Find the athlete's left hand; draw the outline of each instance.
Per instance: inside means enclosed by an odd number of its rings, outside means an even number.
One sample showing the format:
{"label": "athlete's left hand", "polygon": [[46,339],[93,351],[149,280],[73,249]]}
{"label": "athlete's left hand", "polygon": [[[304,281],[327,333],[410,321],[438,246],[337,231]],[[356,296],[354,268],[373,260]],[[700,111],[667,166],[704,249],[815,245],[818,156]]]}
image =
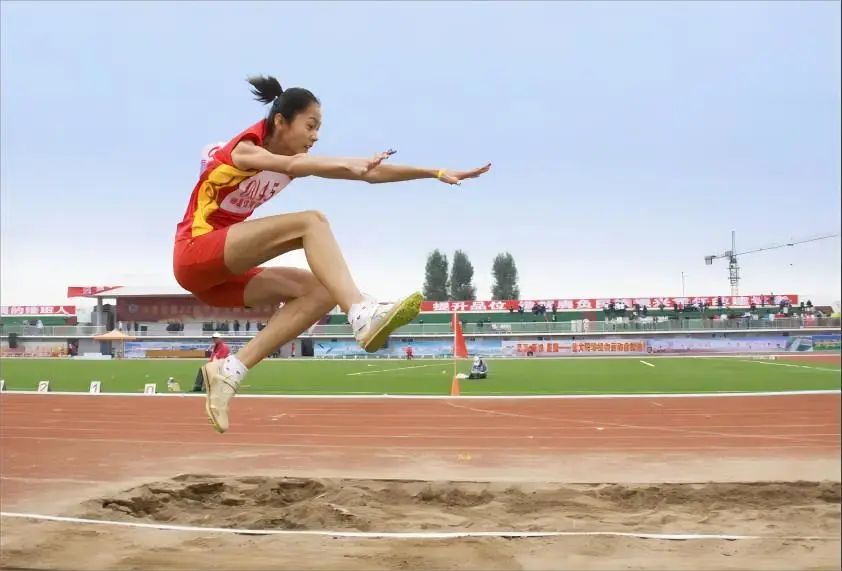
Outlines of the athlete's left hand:
{"label": "athlete's left hand", "polygon": [[490,163],[482,167],[466,171],[456,171],[444,170],[439,178],[442,182],[453,185],[459,185],[461,181],[465,179],[476,178],[489,171],[491,167],[491,163]]}

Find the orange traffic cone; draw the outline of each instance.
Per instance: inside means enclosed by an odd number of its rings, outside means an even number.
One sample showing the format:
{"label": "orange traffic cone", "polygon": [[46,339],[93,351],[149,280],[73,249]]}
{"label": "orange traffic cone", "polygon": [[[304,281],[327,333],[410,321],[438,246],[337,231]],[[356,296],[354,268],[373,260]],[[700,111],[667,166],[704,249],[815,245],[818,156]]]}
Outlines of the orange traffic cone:
{"label": "orange traffic cone", "polygon": [[452,381],[451,390],[451,396],[460,396],[460,387],[459,380],[458,376],[454,376]]}
{"label": "orange traffic cone", "polygon": [[461,322],[458,317],[458,313],[453,313],[452,326],[454,333],[454,350],[453,348],[454,358],[466,358],[468,357],[466,345],[462,329]]}

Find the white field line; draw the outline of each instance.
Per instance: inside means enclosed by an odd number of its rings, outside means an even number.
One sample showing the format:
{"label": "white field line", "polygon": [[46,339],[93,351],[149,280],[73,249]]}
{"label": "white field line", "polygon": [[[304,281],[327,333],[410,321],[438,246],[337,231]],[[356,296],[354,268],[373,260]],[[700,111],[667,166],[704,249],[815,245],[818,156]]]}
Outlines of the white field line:
{"label": "white field line", "polygon": [[820,371],[831,372],[835,372],[837,373],[842,372],[842,369],[834,369],[828,368],[794,364],[788,363],[781,363],[764,361],[740,359],[741,362],[754,363],[766,365],[778,366],[794,368],[799,368]]}
{"label": "white field line", "polygon": [[439,364],[428,364],[424,365],[412,366],[407,367],[403,367],[384,369],[380,369],[369,371],[363,371],[359,372],[347,373],[346,376],[352,376],[370,374],[386,372],[391,372],[405,370],[416,369],[430,367],[439,366]]}
{"label": "white field line", "polygon": [[251,535],[319,536],[350,538],[387,539],[448,539],[472,537],[516,538],[603,536],[669,540],[767,540],[824,541],[838,540],[838,536],[789,536],[681,533],[659,533],[596,531],[581,531],[567,532],[561,531],[527,532],[523,531],[447,532],[366,532],[331,530],[289,530],[267,529],[263,530],[205,527],[155,523],[147,523],[104,520],[10,512],[0,512],[0,517],[94,525],[205,533]]}
{"label": "white field line", "polygon": [[[651,393],[569,394],[481,395],[465,395],[456,397],[438,394],[434,395],[424,394],[411,395],[401,394],[377,394],[373,393],[324,395],[298,394],[239,394],[236,399],[301,399],[308,400],[385,399],[428,400],[518,400],[545,399],[582,399],[683,398],[760,397],[777,397],[815,395],[841,395],[842,389],[823,389],[817,390],[775,391],[763,392],[721,392],[687,393]],[[30,390],[0,391],[3,399],[20,395],[39,395],[43,398],[68,396],[98,398],[122,397],[179,398],[205,398],[204,393],[157,393],[153,394],[137,393],[104,393],[94,394],[86,392],[58,392],[42,393]]]}

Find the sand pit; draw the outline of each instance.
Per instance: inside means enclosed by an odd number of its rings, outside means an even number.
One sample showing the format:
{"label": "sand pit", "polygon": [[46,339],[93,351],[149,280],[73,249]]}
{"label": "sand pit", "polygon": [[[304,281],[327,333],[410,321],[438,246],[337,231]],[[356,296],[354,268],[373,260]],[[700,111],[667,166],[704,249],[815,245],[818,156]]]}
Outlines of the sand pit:
{"label": "sand pit", "polygon": [[557,531],[584,528],[664,532],[671,527],[689,532],[759,534],[774,530],[776,535],[825,535],[839,532],[840,483],[825,482],[730,484],[586,485],[515,484],[441,481],[371,480],[244,477],[228,479],[199,475],[183,475],[172,480],[141,486],[112,497],[99,498],[85,503],[77,514],[85,518],[145,521],[251,529],[392,531],[455,530],[488,530]]}
{"label": "sand pit", "polygon": [[[569,484],[243,477],[226,478],[203,475],[183,475],[84,502],[66,514],[90,519],[247,529],[362,531],[366,532],[431,531],[593,531],[761,535],[769,539],[729,541],[717,540],[668,541],[596,536],[526,539],[489,538],[448,540],[360,539],[302,536],[253,536],[135,529],[5,519],[2,564],[9,567],[61,568],[60,562],[72,560],[74,569],[180,569],[212,566],[219,569],[614,569],[619,568],[678,569],[812,569],[839,568],[840,486],[838,482],[727,483],[627,485],[616,484],[578,485]],[[817,541],[787,539],[783,536],[823,536],[837,539]]]}
{"label": "sand pit", "polygon": [[[104,570],[202,569],[239,570],[312,569],[459,569],[840,569],[839,395],[762,397],[559,400],[509,400],[486,404],[427,400],[379,401],[244,399],[238,406],[247,427],[220,438],[202,423],[184,425],[202,406],[196,399],[150,398],[141,406],[132,398],[75,398],[44,395],[0,398],[0,498],[4,510],[91,518],[130,524],[197,526],[197,530],[181,531],[2,518],[0,565],[6,568]],[[463,538],[458,539],[341,537],[336,533],[430,532],[465,533],[497,530],[752,535],[762,539],[663,540],[611,535],[538,538]],[[248,536],[234,530],[252,528],[293,534]],[[524,434],[558,435],[541,441],[517,437]],[[613,430],[590,430],[595,419]],[[300,535],[329,528],[329,535]],[[273,421],[282,406],[285,423]],[[222,527],[226,533],[208,532],[209,527]]]}

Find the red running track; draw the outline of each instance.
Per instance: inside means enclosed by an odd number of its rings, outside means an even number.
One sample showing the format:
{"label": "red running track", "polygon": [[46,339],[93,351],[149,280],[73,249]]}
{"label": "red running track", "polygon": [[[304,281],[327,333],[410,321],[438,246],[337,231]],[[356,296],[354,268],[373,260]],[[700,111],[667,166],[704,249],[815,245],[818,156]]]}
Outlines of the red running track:
{"label": "red running track", "polygon": [[[839,394],[769,396],[676,398],[425,399],[238,398],[233,402],[231,431],[221,436],[206,422],[203,397],[144,397],[4,394],[0,398],[0,501],[7,512],[12,507],[62,504],[61,500],[98,490],[175,476],[179,473],[305,475],[316,477],[360,477],[598,481],[665,477],[672,480],[695,481],[713,479],[709,467],[738,459],[755,459],[773,467],[795,462],[814,462],[805,468],[807,476],[814,473],[817,461],[838,463],[840,451],[840,398]],[[775,479],[775,474],[764,472],[751,477]],[[670,469],[668,477],[650,471]]]}

